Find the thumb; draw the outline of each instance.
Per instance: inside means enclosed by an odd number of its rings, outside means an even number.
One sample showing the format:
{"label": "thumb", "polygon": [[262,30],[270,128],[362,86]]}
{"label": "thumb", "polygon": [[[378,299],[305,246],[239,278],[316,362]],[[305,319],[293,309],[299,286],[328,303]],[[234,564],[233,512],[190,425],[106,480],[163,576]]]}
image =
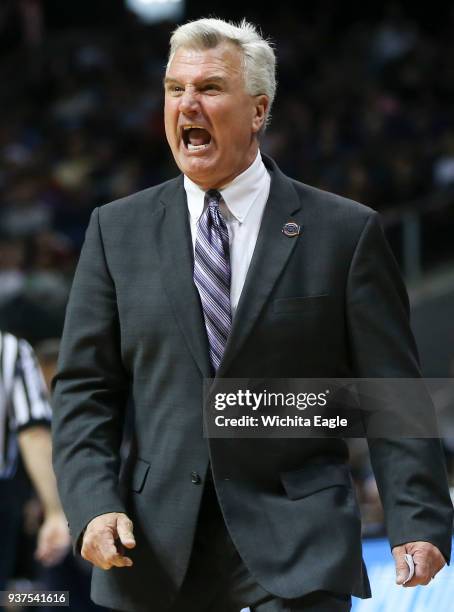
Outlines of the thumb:
{"label": "thumb", "polygon": [[125,547],[130,548],[134,548],[136,544],[135,539],[133,533],[133,524],[131,520],[124,514],[119,514],[117,521],[117,530],[118,536],[121,542]]}
{"label": "thumb", "polygon": [[395,560],[396,574],[396,582],[399,586],[405,581],[408,576],[409,572],[408,566],[405,560],[405,546],[400,546],[393,549],[393,555]]}

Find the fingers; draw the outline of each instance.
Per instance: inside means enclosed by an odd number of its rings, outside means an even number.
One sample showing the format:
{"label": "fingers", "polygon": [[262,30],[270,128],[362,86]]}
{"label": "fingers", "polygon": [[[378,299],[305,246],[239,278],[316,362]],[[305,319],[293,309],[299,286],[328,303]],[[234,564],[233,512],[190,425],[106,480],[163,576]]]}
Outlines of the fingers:
{"label": "fingers", "polygon": [[405,545],[401,545],[393,548],[392,552],[395,560],[396,572],[396,583],[401,586],[407,578],[409,574],[409,569],[407,564],[405,560],[405,556],[406,552]]}
{"label": "fingers", "polygon": [[68,552],[70,548],[70,537],[65,517],[61,514],[47,516],[38,534],[37,548],[35,554],[35,558],[44,565],[49,567],[61,562]]}
{"label": "fingers", "polygon": [[117,530],[118,536],[121,542],[125,547],[130,548],[134,548],[136,544],[133,533],[133,522],[125,515],[123,514],[118,517],[117,524]]}
{"label": "fingers", "polygon": [[98,558],[99,562],[97,565],[103,569],[107,570],[113,567],[127,567],[132,566],[132,560],[128,557],[122,555],[113,542],[109,545],[107,542],[103,542],[98,549]]}
{"label": "fingers", "polygon": [[66,556],[68,551],[66,547],[57,546],[53,546],[52,548],[47,547],[45,548],[39,548],[36,550],[35,557],[41,564],[47,567],[52,567],[56,565],[62,561]]}
{"label": "fingers", "polygon": [[[396,580],[397,584],[403,584],[404,587],[410,587],[429,584],[431,580],[445,565],[445,560],[438,548],[428,542],[423,542],[417,541],[393,548],[393,553],[396,563]],[[404,584],[403,583],[408,575],[408,566],[404,568],[406,565],[404,557],[405,553],[412,554],[415,570],[413,578]]]}
{"label": "fingers", "polygon": [[133,560],[123,554],[123,545],[132,548],[136,545],[132,532],[133,525],[129,518],[123,513],[108,513],[97,517],[90,522],[87,527],[83,537],[81,552],[82,557],[101,569],[107,570],[113,567],[129,567],[133,565]]}
{"label": "fingers", "polygon": [[408,587],[420,585],[427,585],[431,580],[433,575],[430,566],[427,562],[421,562],[419,563],[415,562],[415,573],[412,579],[407,583],[404,586]]}
{"label": "fingers", "polygon": [[68,545],[64,542],[58,541],[51,539],[43,539],[39,538],[37,548],[35,554],[36,559],[45,566],[50,567],[55,565],[62,561],[68,552]]}

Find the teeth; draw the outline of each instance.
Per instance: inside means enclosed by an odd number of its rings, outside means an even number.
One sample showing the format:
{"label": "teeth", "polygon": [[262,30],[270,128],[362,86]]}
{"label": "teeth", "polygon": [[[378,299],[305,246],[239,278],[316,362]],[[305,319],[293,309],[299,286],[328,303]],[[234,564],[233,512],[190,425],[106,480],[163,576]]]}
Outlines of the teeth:
{"label": "teeth", "polygon": [[209,142],[208,144],[197,145],[193,145],[190,143],[188,143],[187,147],[189,151],[196,151],[205,149],[209,146]]}

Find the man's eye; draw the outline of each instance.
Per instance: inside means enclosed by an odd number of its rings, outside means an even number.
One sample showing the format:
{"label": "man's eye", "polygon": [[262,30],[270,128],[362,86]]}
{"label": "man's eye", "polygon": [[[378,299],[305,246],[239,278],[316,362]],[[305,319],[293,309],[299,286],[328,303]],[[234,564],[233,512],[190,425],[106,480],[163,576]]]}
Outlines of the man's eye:
{"label": "man's eye", "polygon": [[183,90],[183,88],[179,86],[173,85],[172,85],[168,87],[168,91],[171,93],[181,93]]}
{"label": "man's eye", "polygon": [[208,84],[203,87],[203,91],[219,91],[219,86],[214,84]]}

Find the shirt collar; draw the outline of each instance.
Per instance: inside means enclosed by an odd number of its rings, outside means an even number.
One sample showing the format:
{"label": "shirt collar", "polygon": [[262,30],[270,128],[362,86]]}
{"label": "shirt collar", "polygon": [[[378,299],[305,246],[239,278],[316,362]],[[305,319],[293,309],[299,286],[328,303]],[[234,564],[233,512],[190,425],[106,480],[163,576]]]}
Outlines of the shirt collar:
{"label": "shirt collar", "polygon": [[[260,191],[267,171],[261,156],[259,150],[253,163],[230,183],[219,190],[226,205],[227,211],[241,223],[245,220]],[[195,183],[184,174],[184,186],[186,193],[189,212],[191,216],[197,221],[202,214],[204,209],[204,204],[205,192]]]}

